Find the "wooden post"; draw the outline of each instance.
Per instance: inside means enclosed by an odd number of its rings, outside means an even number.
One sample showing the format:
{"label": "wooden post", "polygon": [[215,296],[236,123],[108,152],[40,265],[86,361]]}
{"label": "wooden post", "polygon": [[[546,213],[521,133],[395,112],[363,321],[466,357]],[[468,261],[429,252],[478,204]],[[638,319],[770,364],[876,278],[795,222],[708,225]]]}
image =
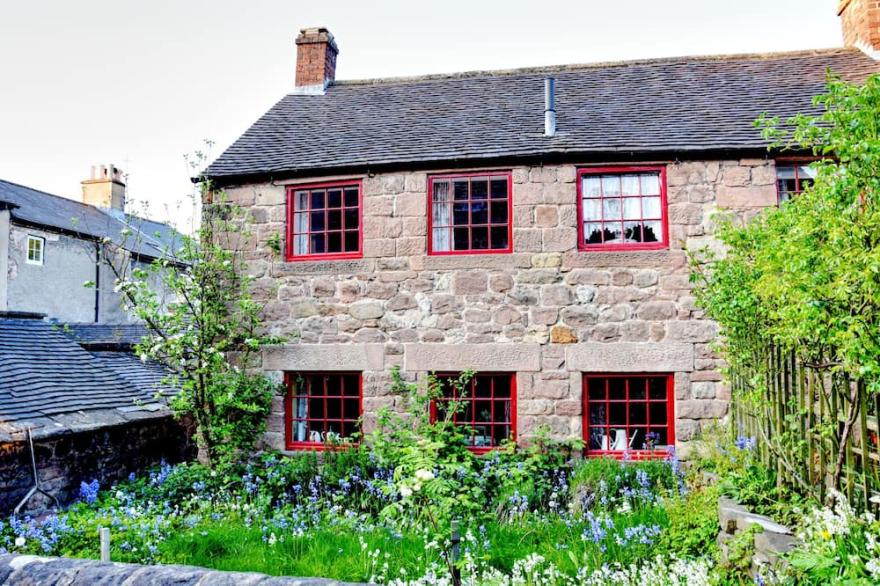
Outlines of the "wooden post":
{"label": "wooden post", "polygon": [[100,558],[102,562],[110,562],[110,529],[105,527],[99,528],[100,542]]}
{"label": "wooden post", "polygon": [[456,520],[451,523],[451,542],[452,572],[453,584],[456,586],[461,586],[461,573],[458,564],[460,556],[460,533],[459,522]]}

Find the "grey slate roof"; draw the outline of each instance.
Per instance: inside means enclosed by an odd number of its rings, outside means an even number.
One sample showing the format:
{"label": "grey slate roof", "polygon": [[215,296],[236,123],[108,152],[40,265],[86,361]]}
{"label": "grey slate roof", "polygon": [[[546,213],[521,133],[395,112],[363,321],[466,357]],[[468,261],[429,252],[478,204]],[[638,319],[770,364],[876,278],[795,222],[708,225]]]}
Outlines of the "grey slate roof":
{"label": "grey slate roof", "polygon": [[62,326],[62,331],[69,335],[81,345],[87,348],[102,347],[109,347],[130,348],[140,342],[143,337],[147,335],[147,328],[141,323],[119,324],[70,323]]}
{"label": "grey slate roof", "polygon": [[[11,212],[13,219],[29,224],[48,227],[77,233],[87,237],[100,240],[106,237],[135,253],[152,258],[162,258],[164,251],[173,250],[180,240],[180,234],[169,226],[113,210],[107,210],[0,179],[0,200],[14,206]],[[140,231],[140,236],[136,238],[132,236],[125,237],[122,232],[126,229]]]}
{"label": "grey slate roof", "polygon": [[[373,168],[392,164],[546,156],[551,154],[678,153],[718,150],[758,150],[767,146],[752,123],[764,111],[784,117],[800,112],[815,112],[810,99],[823,91],[827,68],[855,82],[880,69],[880,65],[856,49],[832,49],[808,52],[714,57],[695,57],[498,72],[480,72],[419,78],[332,83],[324,95],[291,94],[282,98],[207,169],[207,175],[222,184],[237,176],[274,176],[346,168]],[[543,137],[543,81],[550,73],[556,78],[558,134],[553,138]]]}
{"label": "grey slate roof", "polygon": [[[154,398],[160,366],[141,364],[140,372],[136,372],[136,358],[126,353],[88,352],[57,325],[37,319],[0,318],[0,435],[29,426],[42,429],[41,434],[49,434],[141,418],[148,414],[168,416],[168,410]],[[126,358],[107,354],[126,354]]]}

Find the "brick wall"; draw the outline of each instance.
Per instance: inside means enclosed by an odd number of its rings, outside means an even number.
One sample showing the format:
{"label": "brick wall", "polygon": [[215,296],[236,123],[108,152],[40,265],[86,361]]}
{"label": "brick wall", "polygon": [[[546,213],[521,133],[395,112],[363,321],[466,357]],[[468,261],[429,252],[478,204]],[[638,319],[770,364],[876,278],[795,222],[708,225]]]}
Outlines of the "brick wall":
{"label": "brick wall", "polygon": [[[682,449],[706,421],[726,415],[729,390],[721,381],[720,362],[709,348],[718,328],[696,308],[689,281],[685,248],[714,247],[712,214],[721,206],[747,219],[764,207],[776,204],[774,162],[759,159],[674,163],[666,167],[670,246],[667,250],[630,252],[581,252],[577,251],[576,166],[513,167],[513,255],[426,256],[426,173],[382,174],[364,178],[364,259],[289,263],[272,259],[269,240],[285,232],[285,186],[265,184],[229,188],[228,198],[250,209],[255,223],[255,237],[246,244],[257,297],[266,301],[265,324],[272,333],[300,336],[284,347],[266,351],[263,367],[267,370],[360,370],[364,372],[364,409],[370,426],[370,413],[395,401],[388,394],[388,368],[399,364],[408,376],[417,377],[432,369],[517,372],[519,437],[527,437],[540,424],[549,425],[556,437],[582,436],[581,377],[582,372],[674,372],[676,437]],[[283,448],[282,401],[277,400],[267,439],[276,448]]]}

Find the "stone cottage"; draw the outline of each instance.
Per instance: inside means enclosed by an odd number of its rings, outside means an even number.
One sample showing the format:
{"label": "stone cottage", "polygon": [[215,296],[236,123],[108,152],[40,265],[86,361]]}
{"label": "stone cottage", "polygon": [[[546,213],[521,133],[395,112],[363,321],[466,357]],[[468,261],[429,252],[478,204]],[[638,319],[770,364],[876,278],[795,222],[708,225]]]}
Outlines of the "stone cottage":
{"label": "stone cottage", "polygon": [[[764,111],[779,116],[816,112],[810,99],[823,91],[827,69],[856,82],[880,70],[875,60],[880,12],[876,2],[856,0],[840,4],[846,47],[793,53],[695,57],[353,81],[335,80],[338,45],[326,28],[303,29],[297,39],[296,85],[207,169],[214,187],[251,212],[255,237],[245,243],[268,331],[299,336],[264,352],[261,367],[286,379],[288,394],[275,405],[266,442],[280,450],[317,449],[327,441],[373,426],[375,411],[396,401],[389,393],[389,369],[396,365],[411,379],[472,369],[478,373],[465,392],[466,409],[456,419],[470,431],[472,448],[482,452],[507,439],[526,439],[544,425],[558,438],[582,437],[586,455],[649,455],[674,445],[684,449],[705,423],[726,415],[729,395],[711,347],[718,329],[697,307],[691,290],[686,250],[715,246],[713,213],[727,210],[745,220],[797,194],[810,180],[807,153],[769,151],[753,121]],[[272,252],[282,242],[281,260]]]}

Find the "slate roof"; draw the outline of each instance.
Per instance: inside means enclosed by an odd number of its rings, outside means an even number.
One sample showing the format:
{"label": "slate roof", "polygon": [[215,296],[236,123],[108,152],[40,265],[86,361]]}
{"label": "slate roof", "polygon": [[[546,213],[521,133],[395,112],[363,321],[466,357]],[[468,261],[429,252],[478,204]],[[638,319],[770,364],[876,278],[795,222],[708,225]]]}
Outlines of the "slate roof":
{"label": "slate roof", "polygon": [[[237,176],[272,176],[347,168],[372,168],[393,164],[545,156],[550,154],[673,153],[720,150],[763,150],[767,146],[752,123],[764,111],[784,117],[800,112],[815,112],[810,99],[823,91],[827,68],[855,82],[880,69],[880,65],[857,49],[830,49],[809,52],[713,57],[691,57],[645,61],[391,79],[332,83],[323,95],[290,94],[282,98],[208,168],[206,174],[221,184]],[[556,78],[558,134],[551,138],[543,136],[544,80],[550,73]]]}
{"label": "slate roof", "polygon": [[71,323],[62,326],[62,331],[70,336],[82,346],[92,349],[97,348],[116,347],[122,349],[129,349],[140,342],[143,337],[147,335],[147,328],[141,323],[119,324]]}
{"label": "slate roof", "polygon": [[[75,233],[93,239],[107,238],[133,252],[151,258],[162,258],[164,251],[173,250],[180,240],[180,234],[170,226],[114,210],[107,210],[0,179],[0,201],[10,205],[12,218],[28,224],[53,228]],[[130,236],[126,237],[121,233],[125,229],[141,231],[139,237]]]}
{"label": "slate roof", "polygon": [[161,368],[156,365],[145,365],[128,353],[90,352],[82,347],[58,325],[37,319],[0,318],[0,436],[31,426],[40,429],[39,433],[45,435],[115,423],[156,415],[167,416],[168,410],[154,398]]}

